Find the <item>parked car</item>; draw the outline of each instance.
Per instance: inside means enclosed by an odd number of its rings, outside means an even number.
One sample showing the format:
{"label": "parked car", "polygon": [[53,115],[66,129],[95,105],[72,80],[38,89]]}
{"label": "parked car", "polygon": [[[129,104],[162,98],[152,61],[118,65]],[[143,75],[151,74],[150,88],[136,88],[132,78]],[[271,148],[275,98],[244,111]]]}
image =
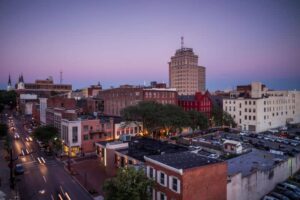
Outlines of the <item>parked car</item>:
{"label": "parked car", "polygon": [[17,175],[24,174],[24,168],[22,164],[16,164],[15,169],[15,174]]}
{"label": "parked car", "polygon": [[284,194],[282,195],[286,196],[292,200],[300,200],[300,195],[298,195],[295,193],[289,190],[284,190],[279,193]]}
{"label": "parked car", "polygon": [[300,198],[300,190],[297,186],[284,182],[286,183],[281,183],[277,184],[276,188],[280,189],[281,190],[285,190],[283,191],[287,190],[291,191],[296,194],[299,195]]}
{"label": "parked car", "polygon": [[264,200],[280,200],[275,197],[267,195],[266,195],[261,199]]}
{"label": "parked car", "polygon": [[270,195],[279,199],[280,200],[289,200],[291,199],[279,193],[275,192],[271,192]]}

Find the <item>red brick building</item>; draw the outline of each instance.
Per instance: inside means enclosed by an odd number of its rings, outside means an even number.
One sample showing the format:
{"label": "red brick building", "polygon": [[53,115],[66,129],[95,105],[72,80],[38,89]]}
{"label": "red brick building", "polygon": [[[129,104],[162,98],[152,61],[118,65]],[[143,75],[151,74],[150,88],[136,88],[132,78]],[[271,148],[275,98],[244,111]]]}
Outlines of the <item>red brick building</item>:
{"label": "red brick building", "polygon": [[106,119],[83,119],[81,122],[81,136],[82,138],[81,151],[85,153],[90,152],[95,152],[96,148],[95,143],[102,141],[110,141],[114,139],[113,130],[114,125],[113,118],[108,118]]}
{"label": "red brick building", "polygon": [[193,110],[204,113],[208,118],[210,118],[213,106],[213,103],[211,97],[210,99],[210,94],[207,90],[203,95],[201,92],[196,92],[195,95],[182,95],[178,97],[178,105],[184,109],[186,111]]}
{"label": "red brick building", "polygon": [[164,104],[172,104],[177,105],[177,93],[175,89],[167,88],[153,88],[137,87],[129,85],[124,85],[116,88],[105,90],[99,92],[99,98],[103,99],[104,103],[104,114],[114,116],[119,116],[122,109],[132,105],[136,105],[139,101],[153,101]]}
{"label": "red brick building", "polygon": [[169,199],[184,200],[226,200],[227,188],[227,166],[226,162],[221,162],[215,159],[211,159],[195,153],[187,152],[182,152],[180,153],[167,154],[150,156],[145,156],[145,158],[147,169],[147,176],[155,180],[155,184],[152,195],[154,200],[165,200]]}

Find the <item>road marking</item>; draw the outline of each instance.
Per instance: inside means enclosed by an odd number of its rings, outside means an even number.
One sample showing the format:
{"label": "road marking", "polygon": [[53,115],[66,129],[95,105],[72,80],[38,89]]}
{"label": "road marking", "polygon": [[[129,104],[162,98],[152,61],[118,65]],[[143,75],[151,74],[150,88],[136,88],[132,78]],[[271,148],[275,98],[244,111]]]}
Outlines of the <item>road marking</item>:
{"label": "road marking", "polygon": [[60,186],[60,188],[62,192],[63,194],[64,192],[62,186]]}
{"label": "road marking", "polygon": [[26,162],[21,163],[23,164],[29,164],[37,162],[35,161],[30,161]]}
{"label": "road marking", "polygon": [[46,181],[47,183],[45,176],[43,176],[43,178],[46,184]]}
{"label": "road marking", "polygon": [[65,192],[65,195],[68,200],[72,200],[71,199],[67,192]]}

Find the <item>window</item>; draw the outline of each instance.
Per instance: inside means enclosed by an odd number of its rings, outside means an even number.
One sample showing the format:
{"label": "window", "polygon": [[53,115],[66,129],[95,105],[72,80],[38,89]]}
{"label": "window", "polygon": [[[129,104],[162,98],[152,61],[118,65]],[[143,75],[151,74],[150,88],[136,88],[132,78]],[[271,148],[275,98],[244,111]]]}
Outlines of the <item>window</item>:
{"label": "window", "polygon": [[84,125],[84,127],[83,128],[85,132],[88,131],[88,125]]}
{"label": "window", "polygon": [[247,112],[247,108],[245,108],[245,112]]}
{"label": "window", "polygon": [[89,138],[88,134],[86,135],[84,135],[83,138],[84,140],[88,140]]}
{"label": "window", "polygon": [[152,178],[155,179],[155,169],[149,166],[147,166],[147,176],[148,178]]}
{"label": "window", "polygon": [[180,180],[177,178],[173,176],[170,176],[169,179],[169,188],[173,191],[177,193],[180,193]]}
{"label": "window", "polygon": [[256,116],[253,116],[253,120],[256,120]]}
{"label": "window", "polygon": [[167,198],[166,194],[161,192],[157,192],[157,200],[167,200]]}
{"label": "window", "polygon": [[247,101],[245,101],[245,105],[247,105]]}
{"label": "window", "polygon": [[247,120],[247,115],[245,115],[245,120]]}
{"label": "window", "polygon": [[157,181],[160,185],[165,186],[167,186],[167,183],[166,174],[160,171],[158,171]]}
{"label": "window", "polygon": [[78,127],[72,127],[72,142],[74,143],[78,142]]}

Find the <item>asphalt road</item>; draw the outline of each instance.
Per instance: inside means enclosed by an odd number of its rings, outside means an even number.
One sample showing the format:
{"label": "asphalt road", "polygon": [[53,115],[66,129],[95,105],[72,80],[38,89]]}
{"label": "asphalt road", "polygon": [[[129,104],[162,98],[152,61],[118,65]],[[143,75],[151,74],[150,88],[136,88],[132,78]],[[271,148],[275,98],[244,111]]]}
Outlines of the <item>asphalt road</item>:
{"label": "asphalt road", "polygon": [[[18,175],[16,178],[16,190],[18,190],[20,194],[21,199],[28,200],[44,200],[48,199],[52,200],[56,199],[81,200],[86,200],[92,199],[88,193],[65,171],[61,162],[57,161],[54,157],[50,156],[46,156],[43,152],[40,152],[36,142],[27,142],[25,138],[29,135],[25,129],[24,129],[22,120],[20,119],[18,120],[14,118],[14,123],[16,128],[16,132],[20,135],[20,139],[13,139],[13,152],[15,157],[19,156],[15,164],[22,163],[24,167],[25,171],[23,175]],[[22,149],[24,153],[28,150],[29,154],[24,156],[22,154]],[[45,164],[38,161],[43,159],[45,160]],[[11,134],[12,138],[15,135]]]}

